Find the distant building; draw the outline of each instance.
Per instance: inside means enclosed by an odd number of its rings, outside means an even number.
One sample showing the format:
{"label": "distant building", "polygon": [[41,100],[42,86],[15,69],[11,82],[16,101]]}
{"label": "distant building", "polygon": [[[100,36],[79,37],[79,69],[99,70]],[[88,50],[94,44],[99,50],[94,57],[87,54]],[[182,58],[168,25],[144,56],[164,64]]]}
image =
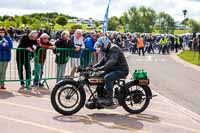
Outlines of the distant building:
{"label": "distant building", "polygon": [[100,27],[103,23],[103,21],[92,19],[94,18],[83,19],[85,18],[79,18],[77,19],[70,19],[69,18],[68,23],[76,23],[76,25],[80,25],[85,24],[87,25],[88,29],[96,29],[97,28],[95,24],[95,22],[98,22],[100,25]]}
{"label": "distant building", "polygon": [[68,19],[68,23],[76,23],[76,19]]}
{"label": "distant building", "polygon": [[179,22],[176,22],[176,30],[189,30],[190,28],[190,27]]}
{"label": "distant building", "polygon": [[[189,28],[190,27],[186,26],[180,22],[175,22],[175,29],[178,30],[188,30]],[[158,20],[155,24],[155,27],[160,28],[161,26],[160,22]]]}
{"label": "distant building", "polygon": [[95,20],[92,18],[87,19],[79,18],[77,19],[69,19],[68,22],[71,23],[76,23],[78,25],[86,24],[91,26],[94,25],[94,24],[96,21],[100,23],[101,24],[103,24],[103,21]]}

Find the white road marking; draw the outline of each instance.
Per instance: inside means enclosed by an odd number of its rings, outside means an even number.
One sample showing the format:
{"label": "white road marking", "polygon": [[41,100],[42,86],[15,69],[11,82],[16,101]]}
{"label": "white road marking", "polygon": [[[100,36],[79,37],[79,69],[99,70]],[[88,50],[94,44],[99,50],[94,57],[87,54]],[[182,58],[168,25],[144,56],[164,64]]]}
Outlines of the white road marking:
{"label": "white road marking", "polygon": [[[162,100],[165,100],[163,101],[172,105],[179,111],[183,113],[187,116],[193,119],[194,121],[195,119],[195,122],[199,124],[200,120],[200,115],[199,115],[180,105],[171,100],[166,97],[162,96],[162,95],[155,91],[153,91],[153,93],[159,96],[159,98],[160,96]],[[151,84],[151,85],[157,87],[155,85]]]}
{"label": "white road marking", "polygon": [[45,125],[35,123],[28,121],[26,121],[14,118],[0,115],[0,119],[2,119],[16,122],[21,123],[27,125],[34,126],[35,127],[42,128],[50,130],[61,133],[72,133],[74,132],[59,129],[55,128]]}

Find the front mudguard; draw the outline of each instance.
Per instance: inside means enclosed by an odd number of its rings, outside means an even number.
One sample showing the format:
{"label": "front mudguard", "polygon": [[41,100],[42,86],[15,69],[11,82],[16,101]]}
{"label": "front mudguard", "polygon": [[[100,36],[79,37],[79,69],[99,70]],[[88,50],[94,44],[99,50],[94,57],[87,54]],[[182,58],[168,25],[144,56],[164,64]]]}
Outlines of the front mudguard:
{"label": "front mudguard", "polygon": [[67,85],[68,84],[76,86],[78,90],[79,89],[80,90],[84,97],[83,101],[84,99],[84,103],[86,99],[86,93],[84,87],[84,85],[79,82],[76,81],[72,79],[64,79],[56,83],[53,89],[55,88],[55,89],[60,87],[63,86]]}

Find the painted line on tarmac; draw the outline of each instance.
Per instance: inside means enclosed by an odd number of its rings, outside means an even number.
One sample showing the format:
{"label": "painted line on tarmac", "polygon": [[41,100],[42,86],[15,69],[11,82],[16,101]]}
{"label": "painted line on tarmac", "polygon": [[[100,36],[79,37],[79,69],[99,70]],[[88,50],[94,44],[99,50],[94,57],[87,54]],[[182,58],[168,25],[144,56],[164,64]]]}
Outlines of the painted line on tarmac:
{"label": "painted line on tarmac", "polygon": [[[22,96],[33,97],[38,98],[45,101],[50,101],[50,98],[46,98],[42,97],[34,96],[30,94],[23,94],[27,92],[25,90],[24,93],[22,92],[23,93],[15,92],[15,90],[0,90],[1,93],[1,91],[4,92],[10,92],[16,95]],[[181,116],[173,115],[173,114],[162,111],[160,111],[153,109],[149,109],[149,111],[154,112],[156,112],[164,114],[171,116],[175,116],[175,119],[177,117],[181,117],[188,118],[188,116]],[[154,91],[154,92],[160,96],[161,96],[161,95]],[[30,93],[28,90],[27,93]],[[156,102],[152,101],[150,102],[154,102],[154,103]],[[163,102],[162,104],[164,104]]]}
{"label": "painted line on tarmac", "polygon": [[[178,128],[190,131],[200,133],[200,129],[196,129],[190,128],[183,126],[175,124],[164,122],[160,121],[160,124],[169,126]],[[126,115],[113,111],[106,109],[103,111],[116,114],[123,116],[126,116],[132,118],[143,120],[152,122],[150,121],[152,120],[147,118],[141,118],[136,116],[138,115],[134,116]],[[159,121],[153,120],[152,121],[153,122],[157,122]]]}
{"label": "painted line on tarmac", "polygon": [[200,133],[200,130],[198,129],[194,129],[183,126],[182,126],[175,124],[168,123],[164,122],[161,122],[161,124],[174,127],[179,128],[190,131]]}
{"label": "painted line on tarmac", "polygon": [[149,133],[147,131],[135,129],[136,128],[132,128],[125,126],[113,123],[109,123],[100,121],[95,119],[88,116],[88,117],[92,122],[99,123],[101,126],[101,124],[108,127],[114,127],[124,129],[131,131],[135,131],[145,133]]}
{"label": "painted line on tarmac", "polygon": [[[22,96],[33,97],[38,98],[45,101],[50,101],[50,97],[49,99],[47,98],[40,97],[34,96],[27,94],[19,93],[14,91],[10,91],[10,90],[7,92],[11,92],[17,95]],[[156,112],[164,114],[171,116],[179,117],[183,117],[181,116],[174,115],[163,111],[154,110],[152,109],[149,109],[149,111],[154,112]],[[185,116],[184,116],[184,118],[189,118]],[[4,91],[2,92],[6,92],[8,91]],[[0,91],[2,91],[1,89]],[[151,100],[151,102],[152,102],[152,101]]]}
{"label": "painted line on tarmac", "polygon": [[[55,114],[59,114],[54,111],[44,109],[36,107],[25,105],[13,103],[5,101],[0,100],[0,103],[14,106],[25,108],[33,110],[41,111]],[[138,131],[143,133],[147,133],[148,132],[141,131],[134,128],[132,128],[125,126],[117,124],[112,124],[113,128],[114,127],[125,129],[131,131]],[[88,121],[92,121],[96,123],[98,123],[105,126],[110,127],[108,124],[102,121],[96,120],[93,118],[89,117],[90,119],[83,118],[76,116],[72,116],[75,117],[76,117],[80,119]]]}
{"label": "painted line on tarmac", "polygon": [[[152,91],[164,100],[164,102],[165,102],[169,104],[173,105],[173,107],[174,107],[179,111],[183,113],[190,118],[194,120],[195,120],[195,122],[199,124],[200,120],[200,115],[197,114],[182,106],[178,104],[166,97],[162,95],[155,91]],[[156,88],[159,88],[154,85],[153,86]]]}
{"label": "painted line on tarmac", "polygon": [[[164,114],[171,116],[173,116],[174,119],[176,119],[176,117],[180,117],[183,118],[181,117],[188,118],[187,116],[182,116],[174,115],[170,113],[162,111],[160,111],[153,109],[149,109],[149,111],[154,112],[156,112]],[[153,100],[150,102],[164,105],[168,104],[167,103],[166,101],[166,104],[162,102],[153,101]],[[128,74],[127,79],[131,79],[132,75],[130,72],[129,75]],[[159,93],[159,95],[160,95],[160,94]]]}
{"label": "painted line on tarmac", "polygon": [[[6,92],[10,92],[17,95],[22,96],[33,97],[38,98],[45,101],[50,101],[50,97],[49,99],[47,98],[39,97],[30,95],[30,94],[19,93],[14,91],[9,91],[11,90],[7,91],[0,90],[1,91]],[[160,111],[153,109],[149,109],[149,111],[154,112],[156,112],[164,114],[171,116],[173,116],[175,117],[173,118],[180,117],[189,118],[185,116],[181,116],[173,115],[173,114],[162,111]],[[152,102],[152,101],[151,100],[151,102]]]}
{"label": "painted line on tarmac", "polygon": [[14,103],[0,100],[0,103],[14,106],[25,108],[31,109],[35,110],[40,111],[51,113],[56,113],[53,111],[40,108],[27,105],[19,104]]}
{"label": "painted line on tarmac", "polygon": [[[164,100],[164,102],[169,103],[179,110],[180,111],[185,114],[185,115],[196,123],[199,124],[200,120],[200,115],[197,114],[182,106],[167,98],[155,91],[152,92],[156,93],[160,98],[161,96]],[[159,88],[157,87],[153,84],[151,83],[152,86],[156,88]],[[129,72],[129,78],[131,76]]]}
{"label": "painted line on tarmac", "polygon": [[166,105],[166,103],[159,102],[155,101],[150,101],[153,103],[164,105]]}
{"label": "painted line on tarmac", "polygon": [[28,125],[35,127],[41,128],[45,129],[50,130],[61,133],[72,133],[74,132],[59,129],[55,128],[45,125],[35,123],[28,121],[26,121],[14,118],[0,115],[0,119],[2,119],[12,121],[23,124]]}
{"label": "painted line on tarmac", "polygon": [[126,116],[130,118],[134,118],[147,121],[150,122],[158,122],[158,120],[147,118],[140,118],[135,115],[134,116],[126,115],[123,114],[118,112],[107,109],[103,109],[105,110],[101,110],[104,112],[116,114],[123,116]]}
{"label": "painted line on tarmac", "polygon": [[[50,93],[49,94],[52,92],[48,89],[44,89],[38,88],[40,89],[35,88],[34,90],[32,87],[32,90],[24,90],[21,92],[32,92],[36,90],[40,92]],[[17,90],[15,89],[8,89],[4,90],[0,90],[0,93],[2,91],[3,92],[7,92],[5,91],[12,92],[16,92],[17,94]],[[19,93],[19,92],[18,91],[18,93]]]}
{"label": "painted line on tarmac", "polygon": [[148,111],[159,113],[164,114],[169,116],[173,116],[173,119],[177,119],[177,117],[184,118],[188,118],[188,116],[186,116],[174,115],[171,113],[166,112],[153,109],[148,109]]}
{"label": "painted line on tarmac", "polygon": [[[50,101],[50,98],[39,97],[39,94],[37,97],[36,94],[28,91],[24,91],[21,93],[13,91],[7,90],[0,90],[0,92],[7,92],[12,93],[18,96],[24,96],[29,97],[33,97],[41,99],[41,100]],[[24,94],[27,93],[31,93],[34,95],[28,94]]]}
{"label": "painted line on tarmac", "polygon": [[[159,123],[165,125],[178,128],[186,130],[200,133],[200,130],[190,128],[175,124],[164,122],[152,119],[147,118],[143,118],[139,117],[136,115],[132,116],[128,115],[126,115],[113,111],[106,109],[101,111],[111,113],[117,114],[122,116],[126,116],[130,118],[136,118],[134,119],[144,120],[150,122],[161,122]],[[8,102],[0,100],[0,103],[6,104],[14,106],[26,108],[35,110],[40,111],[56,114],[57,114],[56,112],[49,110],[39,108],[26,105],[24,105]],[[144,133],[148,133],[146,131],[142,131],[132,128],[116,124],[112,125],[119,128],[121,128],[126,129],[132,131],[139,131]],[[99,121],[92,118],[91,118],[94,123],[95,122],[101,124],[105,126],[109,126],[105,122]],[[86,118],[77,117],[83,120],[90,121],[91,121],[91,120],[85,119]]]}
{"label": "painted line on tarmac", "polygon": [[[84,116],[88,118],[84,118],[80,116],[73,115],[71,116],[67,116],[67,118],[78,118],[85,121],[90,122],[97,123],[97,124],[105,126],[109,128],[112,127],[123,129],[125,129],[129,131],[135,131],[145,133],[149,133],[143,130],[139,130],[134,128],[132,128],[125,126],[117,124],[110,122],[110,123],[97,120],[91,117],[87,116]],[[65,117],[64,115],[63,117]]]}

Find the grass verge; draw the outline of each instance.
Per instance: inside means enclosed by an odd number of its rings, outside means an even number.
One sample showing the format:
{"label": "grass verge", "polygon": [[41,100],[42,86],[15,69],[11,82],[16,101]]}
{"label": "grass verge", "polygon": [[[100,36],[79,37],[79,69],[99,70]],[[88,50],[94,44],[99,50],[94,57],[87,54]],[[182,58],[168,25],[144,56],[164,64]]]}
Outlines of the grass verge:
{"label": "grass verge", "polygon": [[180,58],[186,61],[196,65],[200,66],[200,53],[198,52],[191,51],[187,50],[188,51],[184,51],[177,55],[180,57]]}

